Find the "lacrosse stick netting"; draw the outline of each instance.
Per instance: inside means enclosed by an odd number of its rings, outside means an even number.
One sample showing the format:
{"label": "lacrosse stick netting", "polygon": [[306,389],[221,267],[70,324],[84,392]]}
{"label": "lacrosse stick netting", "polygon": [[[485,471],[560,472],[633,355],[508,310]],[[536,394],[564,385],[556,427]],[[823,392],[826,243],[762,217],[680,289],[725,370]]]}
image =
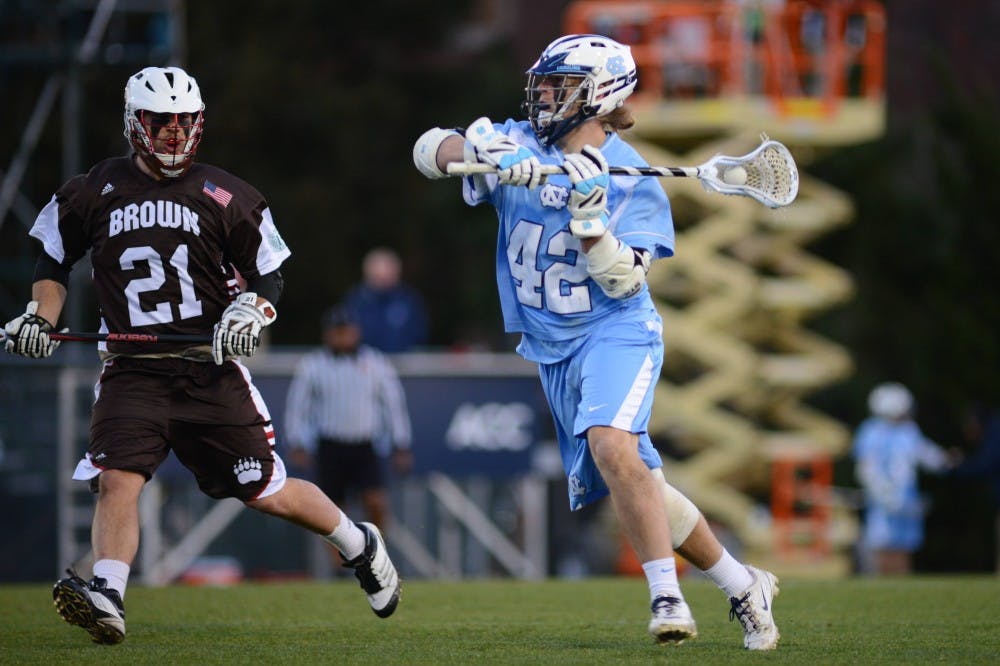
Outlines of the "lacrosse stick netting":
{"label": "lacrosse stick netting", "polygon": [[799,182],[797,166],[790,152],[782,143],[764,138],[764,142],[752,152],[740,157],[717,155],[698,168],[698,177],[707,188],[726,194],[749,196],[771,208],[786,206],[793,202],[797,195]]}

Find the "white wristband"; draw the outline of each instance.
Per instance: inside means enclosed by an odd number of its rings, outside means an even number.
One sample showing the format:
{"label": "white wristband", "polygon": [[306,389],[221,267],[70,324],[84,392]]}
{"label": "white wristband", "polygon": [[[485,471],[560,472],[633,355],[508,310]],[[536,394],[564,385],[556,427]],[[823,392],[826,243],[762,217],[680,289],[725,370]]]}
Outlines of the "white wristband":
{"label": "white wristband", "polygon": [[603,236],[607,228],[606,224],[607,216],[603,215],[593,218],[585,219],[571,219],[569,227],[571,234],[577,238],[597,238]]}

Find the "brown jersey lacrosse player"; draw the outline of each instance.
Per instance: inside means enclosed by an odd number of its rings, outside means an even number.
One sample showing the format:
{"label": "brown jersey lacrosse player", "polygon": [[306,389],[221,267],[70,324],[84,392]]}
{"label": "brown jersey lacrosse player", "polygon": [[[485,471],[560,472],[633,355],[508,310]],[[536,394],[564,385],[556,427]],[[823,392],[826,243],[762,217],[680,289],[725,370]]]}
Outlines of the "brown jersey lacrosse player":
{"label": "brown jersey lacrosse player", "polygon": [[[214,498],[235,497],[254,509],[286,519],[317,533],[341,551],[346,565],[354,569],[373,611],[382,618],[394,613],[401,583],[377,528],[367,523],[354,523],[311,482],[288,477],[275,448],[275,434],[268,410],[239,357],[255,354],[262,329],[276,320],[275,305],[283,287],[279,267],[291,255],[276,227],[266,200],[256,189],[222,169],[193,162],[202,135],[205,109],[196,80],[178,67],[148,67],[130,77],[125,88],[124,128],[132,154],[103,161],[63,185],[40,213],[29,234],[42,243],[27,311],[5,324],[6,351],[32,358],[49,357],[60,343],[49,336],[65,303],[70,268],[90,250],[102,333],[200,336],[212,344],[105,342],[98,344],[104,366],[96,390],[88,449],[72,478],[90,482],[97,495],[92,533],[94,557],[93,577],[85,581],[74,573],[54,584],[55,607],[66,621],[86,629],[96,643],[119,643],[125,635],[123,597],[140,536],[138,501],[141,490],[171,450],[193,472],[201,491]],[[246,280],[247,291],[237,288],[237,272]]]}

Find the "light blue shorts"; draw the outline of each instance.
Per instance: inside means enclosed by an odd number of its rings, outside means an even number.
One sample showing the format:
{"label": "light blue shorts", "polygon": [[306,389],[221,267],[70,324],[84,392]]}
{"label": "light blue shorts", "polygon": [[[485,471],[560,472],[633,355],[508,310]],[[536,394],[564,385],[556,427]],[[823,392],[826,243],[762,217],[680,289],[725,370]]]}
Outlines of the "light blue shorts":
{"label": "light blue shorts", "polygon": [[923,542],[924,536],[923,516],[919,511],[899,512],[889,512],[879,507],[871,507],[865,513],[865,520],[863,538],[866,545],[871,548],[879,550],[883,549],[913,552],[919,549]]}
{"label": "light blue shorts", "polygon": [[594,426],[610,426],[639,435],[639,454],[650,469],[662,467],[662,460],[650,440],[647,430],[655,390],[663,360],[662,325],[655,312],[649,320],[615,322],[602,327],[591,335],[575,354],[558,363],[538,365],[541,382],[554,418],[564,470],[568,478],[570,508],[576,510],[607,495],[609,491],[594,462],[585,437],[587,430]]}

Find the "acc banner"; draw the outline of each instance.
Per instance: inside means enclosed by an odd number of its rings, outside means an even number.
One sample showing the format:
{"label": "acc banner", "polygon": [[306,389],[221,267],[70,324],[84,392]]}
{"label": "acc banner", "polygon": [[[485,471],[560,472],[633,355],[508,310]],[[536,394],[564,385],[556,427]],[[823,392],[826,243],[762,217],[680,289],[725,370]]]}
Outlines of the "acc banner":
{"label": "acc banner", "polygon": [[[437,471],[453,476],[481,476],[500,478],[521,475],[531,469],[533,450],[539,441],[554,439],[552,419],[547,408],[539,379],[534,372],[508,375],[477,375],[437,373],[407,375],[401,371],[401,380],[406,396],[413,433],[414,473]],[[297,356],[275,368],[265,367],[252,368],[253,380],[267,404],[274,423],[279,454],[286,455],[283,420],[290,374]]]}
{"label": "acc banner", "polygon": [[438,471],[454,476],[472,476],[505,477],[519,475],[530,470],[533,448],[538,441],[551,436],[552,424],[537,376],[516,377],[403,377],[402,381],[407,398],[413,429],[414,472]]}

